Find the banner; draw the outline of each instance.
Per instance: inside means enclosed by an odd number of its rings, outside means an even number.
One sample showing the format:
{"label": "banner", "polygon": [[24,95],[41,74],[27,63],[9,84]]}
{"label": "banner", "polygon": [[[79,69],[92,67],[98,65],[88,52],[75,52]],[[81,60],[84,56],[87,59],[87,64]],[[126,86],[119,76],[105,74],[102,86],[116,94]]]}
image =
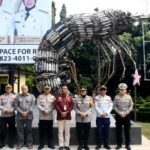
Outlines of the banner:
{"label": "banner", "polygon": [[38,45],[0,45],[0,64],[33,64],[34,62],[34,57],[36,54],[37,53]]}
{"label": "banner", "polygon": [[51,6],[52,1],[50,0],[44,0],[44,2],[40,0],[12,0],[14,1],[7,0],[3,0],[1,1],[0,2],[0,64],[33,64],[34,62],[33,57],[35,56],[38,46],[46,32],[51,28],[52,21],[51,20]]}

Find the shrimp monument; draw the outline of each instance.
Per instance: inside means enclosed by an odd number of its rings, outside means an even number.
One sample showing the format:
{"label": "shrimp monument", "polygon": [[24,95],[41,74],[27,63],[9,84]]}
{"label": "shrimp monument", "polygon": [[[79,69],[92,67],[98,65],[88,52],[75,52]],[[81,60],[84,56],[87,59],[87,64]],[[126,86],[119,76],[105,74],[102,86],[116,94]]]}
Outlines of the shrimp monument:
{"label": "shrimp monument", "polygon": [[[47,32],[44,36],[39,46],[37,54],[35,58],[36,83],[37,89],[38,87],[39,92],[42,92],[43,86],[47,84],[51,85],[54,89],[58,89],[61,84],[65,82],[69,84],[71,76],[76,84],[77,81],[75,65],[72,60],[68,59],[66,53],[69,51],[73,50],[74,47],[81,44],[85,41],[92,41],[98,46],[102,54],[100,59],[103,59],[105,69],[107,70],[105,74],[105,78],[106,82],[114,75],[115,71],[116,60],[116,56],[119,55],[123,68],[122,76],[125,76],[126,65],[123,58],[125,54],[130,58],[133,64],[134,69],[136,70],[136,64],[132,56],[132,52],[128,47],[117,35],[117,33],[128,27],[141,18],[141,17],[137,16],[133,16],[128,12],[109,10],[107,11],[103,11],[92,14],[81,14],[73,15],[68,18],[67,17],[65,21],[61,21],[56,24],[49,30]],[[65,69],[68,65],[70,69]]]}

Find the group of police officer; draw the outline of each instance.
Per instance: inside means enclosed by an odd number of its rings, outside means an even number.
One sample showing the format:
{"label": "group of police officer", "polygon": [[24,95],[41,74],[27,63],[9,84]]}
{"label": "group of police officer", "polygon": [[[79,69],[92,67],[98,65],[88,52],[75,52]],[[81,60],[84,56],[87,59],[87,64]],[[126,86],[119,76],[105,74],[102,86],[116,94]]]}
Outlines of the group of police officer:
{"label": "group of police officer", "polygon": [[[107,88],[104,84],[100,88],[100,94],[93,98],[87,95],[87,87],[80,87],[80,94],[73,97],[69,91],[67,85],[62,85],[60,92],[56,97],[51,94],[51,85],[45,85],[42,94],[38,96],[37,101],[37,106],[39,110],[39,145],[38,150],[44,148],[44,143],[45,137],[47,137],[48,147],[52,149],[55,149],[53,138],[53,110],[55,109],[57,112],[58,138],[59,142],[59,150],[64,150],[62,149],[70,150],[69,143],[70,137],[71,111],[74,109],[76,113],[76,129],[79,146],[78,145],[78,150],[84,149],[89,150],[88,141],[90,134],[91,125],[92,117],[92,109],[95,108],[97,115],[96,121],[97,129],[97,145],[95,149],[100,149],[102,145],[107,149],[111,149],[108,142],[109,138],[110,118],[110,114],[112,110],[114,104],[114,109],[116,113],[115,120],[116,118],[116,129],[117,145],[116,149],[120,149],[122,146],[122,128],[124,125],[125,139],[125,145],[127,150],[131,150],[130,143],[130,113],[133,107],[132,97],[127,93],[127,86],[124,82],[118,85],[119,93],[115,96],[114,103],[112,102],[111,97],[107,95]],[[28,149],[33,149],[32,129],[33,111],[35,104],[35,99],[34,95],[29,93],[27,85],[23,85],[21,88],[22,93],[15,95],[12,92],[12,86],[8,84],[5,88],[6,93],[0,96],[0,113],[1,111],[0,120],[0,148],[3,148],[5,145],[6,135],[8,138],[8,144],[9,148],[14,148],[15,123],[17,130],[18,138],[17,149],[21,149],[25,143]],[[5,134],[8,126],[8,135]]]}

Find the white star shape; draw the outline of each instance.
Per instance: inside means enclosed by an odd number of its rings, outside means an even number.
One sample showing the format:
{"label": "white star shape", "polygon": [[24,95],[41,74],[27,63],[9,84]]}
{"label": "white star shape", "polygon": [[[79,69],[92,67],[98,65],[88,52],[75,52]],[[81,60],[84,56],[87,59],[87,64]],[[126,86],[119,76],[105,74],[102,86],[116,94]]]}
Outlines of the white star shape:
{"label": "white star shape", "polygon": [[141,74],[140,76],[137,69],[136,69],[134,74],[133,75],[134,80],[133,81],[133,85],[137,85],[136,84],[140,86],[140,84]]}

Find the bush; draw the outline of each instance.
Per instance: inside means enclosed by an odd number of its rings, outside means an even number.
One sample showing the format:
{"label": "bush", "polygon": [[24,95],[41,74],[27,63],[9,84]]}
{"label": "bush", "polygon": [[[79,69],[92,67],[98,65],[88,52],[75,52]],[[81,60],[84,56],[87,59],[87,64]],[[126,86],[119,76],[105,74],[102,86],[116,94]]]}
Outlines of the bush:
{"label": "bush", "polygon": [[149,113],[150,112],[150,108],[141,106],[142,107],[139,107],[138,111],[141,112],[145,112]]}
{"label": "bush", "polygon": [[[137,121],[148,122],[150,122],[150,116],[149,118],[150,114],[150,110],[149,112],[141,112],[137,111]],[[131,115],[131,119],[134,119],[134,113],[132,111]]]}
{"label": "bush", "polygon": [[146,101],[142,98],[144,97],[139,96],[137,99],[137,104],[142,104]]}
{"label": "bush", "polygon": [[[137,121],[150,122],[150,96],[147,96],[144,100],[144,98],[140,96],[140,97],[137,98],[136,109],[137,107]],[[133,111],[131,114],[133,120],[134,113],[133,115]]]}
{"label": "bush", "polygon": [[143,101],[145,99],[141,96],[140,95],[137,99],[137,101]]}
{"label": "bush", "polygon": [[148,96],[144,99],[148,102],[150,102],[150,96]]}
{"label": "bush", "polygon": [[141,108],[141,104],[136,104],[136,109],[139,109],[140,106]]}
{"label": "bush", "polygon": [[147,108],[148,107],[150,111],[150,102],[148,102],[146,101],[142,106]]}

